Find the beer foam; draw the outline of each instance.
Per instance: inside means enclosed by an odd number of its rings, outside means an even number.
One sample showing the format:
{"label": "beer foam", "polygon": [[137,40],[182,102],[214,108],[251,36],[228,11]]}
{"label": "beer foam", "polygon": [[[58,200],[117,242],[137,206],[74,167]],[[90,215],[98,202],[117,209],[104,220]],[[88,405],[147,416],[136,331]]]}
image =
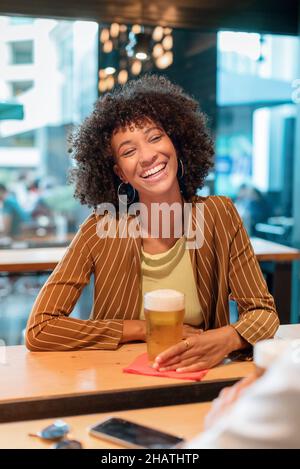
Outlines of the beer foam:
{"label": "beer foam", "polygon": [[164,312],[173,311],[179,311],[184,309],[185,305],[184,298],[184,294],[175,290],[169,289],[159,289],[151,292],[145,293],[144,298],[144,308],[154,311],[160,311]]}

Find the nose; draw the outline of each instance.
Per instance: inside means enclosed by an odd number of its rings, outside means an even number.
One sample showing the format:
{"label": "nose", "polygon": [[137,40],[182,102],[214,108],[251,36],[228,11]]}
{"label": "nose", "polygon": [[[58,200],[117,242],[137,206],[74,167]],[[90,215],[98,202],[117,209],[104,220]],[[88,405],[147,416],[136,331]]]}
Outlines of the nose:
{"label": "nose", "polygon": [[153,145],[145,143],[141,146],[140,151],[140,155],[139,162],[141,167],[144,168],[150,166],[155,162],[158,157],[157,152],[153,147]]}

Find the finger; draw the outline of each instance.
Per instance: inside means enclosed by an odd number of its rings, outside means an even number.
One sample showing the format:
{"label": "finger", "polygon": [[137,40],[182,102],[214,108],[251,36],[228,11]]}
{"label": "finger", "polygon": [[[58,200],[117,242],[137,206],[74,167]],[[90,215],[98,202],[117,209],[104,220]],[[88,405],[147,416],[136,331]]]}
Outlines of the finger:
{"label": "finger", "polygon": [[223,413],[227,406],[224,403],[220,398],[218,398],[213,401],[212,406],[210,410],[206,416],[204,422],[204,428],[207,429],[211,427],[214,423]]}
{"label": "finger", "polygon": [[184,340],[171,347],[160,354],[155,358],[155,363],[159,364],[168,362],[174,359],[174,357],[182,355],[187,351],[187,347],[191,345],[187,343],[188,342]]}
{"label": "finger", "polygon": [[213,400],[211,408],[209,412],[205,418],[204,424],[204,428],[207,429],[211,427],[215,422],[217,420],[222,416],[224,412],[234,401],[237,397],[237,389],[233,389],[237,386],[223,388],[218,397]]}
{"label": "finger", "polygon": [[228,392],[225,394],[223,399],[222,399],[224,402],[224,404],[228,405],[235,401],[239,393],[239,389],[235,386],[233,386],[228,388]]}
{"label": "finger", "polygon": [[221,399],[226,398],[227,394],[229,393],[231,388],[230,387],[226,387],[221,390],[217,399]]}
{"label": "finger", "polygon": [[235,385],[238,389],[238,393],[240,396],[240,393],[244,391],[247,388],[254,382],[257,380],[257,375],[256,377],[255,373],[253,373],[244,378]]}
{"label": "finger", "polygon": [[197,360],[202,357],[199,353],[195,354],[195,350],[194,352],[187,349],[186,344],[184,344],[184,348],[182,352],[181,353],[171,357],[167,359],[163,359],[162,354],[160,356],[156,357],[155,361],[153,365],[154,368],[159,368],[163,367],[172,366],[175,364],[187,359],[192,359],[192,364],[197,358]]}
{"label": "finger", "polygon": [[204,370],[208,368],[207,363],[203,362],[198,362],[198,363],[188,366],[187,366],[176,368],[176,372],[181,373],[189,372],[198,371]]}
{"label": "finger", "polygon": [[253,379],[251,375],[247,377],[239,381],[239,382],[232,386],[228,388],[228,392],[222,396],[222,399],[224,399],[225,404],[230,404],[235,401],[246,388],[252,383]]}
{"label": "finger", "polygon": [[186,359],[182,359],[178,360],[172,364],[165,366],[159,367],[158,371],[165,371],[176,370],[179,368],[190,365],[195,364],[195,360],[197,360],[198,359],[194,357],[192,358]]}
{"label": "finger", "polygon": [[160,368],[164,367],[173,366],[178,363],[182,362],[184,360],[190,359],[190,363],[195,363],[195,361],[203,360],[205,356],[197,351],[190,349],[192,350],[187,350],[169,359],[165,360],[159,359],[159,361],[155,360],[154,364],[154,368]]}
{"label": "finger", "polygon": [[171,359],[170,359],[166,361],[161,361],[159,362],[155,361],[152,366],[156,369],[160,369],[163,367],[170,367],[177,363],[178,363],[184,358],[182,353],[181,355],[177,355]]}

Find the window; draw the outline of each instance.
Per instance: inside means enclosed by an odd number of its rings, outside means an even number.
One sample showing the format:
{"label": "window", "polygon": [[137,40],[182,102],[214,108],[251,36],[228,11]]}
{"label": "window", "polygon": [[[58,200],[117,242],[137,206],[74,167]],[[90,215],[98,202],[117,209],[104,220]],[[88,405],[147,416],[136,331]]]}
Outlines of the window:
{"label": "window", "polygon": [[32,24],[34,20],[35,19],[21,16],[16,16],[18,17],[11,17],[10,20],[10,24],[13,25],[17,25]]}
{"label": "window", "polygon": [[[11,18],[0,16],[0,44],[1,66],[8,73],[0,73],[1,100],[23,107],[24,114],[22,119],[0,120],[0,181],[8,188],[10,196],[19,207],[19,213],[26,215],[23,222],[20,216],[14,218],[14,231],[3,235],[0,231],[0,245],[13,248],[17,245],[35,247],[68,244],[73,232],[77,232],[78,226],[90,211],[79,204],[73,197],[73,188],[67,184],[67,173],[71,163],[68,152],[68,137],[73,128],[90,113],[97,98],[98,66],[98,23],[82,21],[67,21],[39,18]],[[12,281],[6,278],[0,278],[0,336],[7,345],[20,344],[23,340],[23,332],[33,303],[47,276],[23,276]],[[82,316],[91,309],[92,292],[90,288],[83,292],[73,314]],[[34,64],[29,67],[9,67],[13,64]]]}
{"label": "window", "polygon": [[8,149],[8,148],[21,147],[34,147],[36,143],[36,138],[35,131],[31,130],[31,131],[24,132],[10,136],[11,137],[1,138],[0,141],[0,148],[4,147]]}
{"label": "window", "polygon": [[16,82],[11,82],[11,90],[12,96],[14,96],[15,97],[20,95],[32,88],[34,83],[32,82],[34,81],[18,81]]}
{"label": "window", "polygon": [[250,235],[261,237],[284,244],[292,244],[293,184],[295,122],[297,104],[293,97],[293,83],[298,77],[296,57],[298,53],[298,36],[266,35],[254,33],[223,31],[218,33],[218,67],[217,88],[218,124],[216,145],[215,184],[216,193],[233,197]]}
{"label": "window", "polygon": [[12,42],[10,43],[11,49],[11,64],[32,64],[33,62],[33,41],[29,40],[31,41],[20,41]]}

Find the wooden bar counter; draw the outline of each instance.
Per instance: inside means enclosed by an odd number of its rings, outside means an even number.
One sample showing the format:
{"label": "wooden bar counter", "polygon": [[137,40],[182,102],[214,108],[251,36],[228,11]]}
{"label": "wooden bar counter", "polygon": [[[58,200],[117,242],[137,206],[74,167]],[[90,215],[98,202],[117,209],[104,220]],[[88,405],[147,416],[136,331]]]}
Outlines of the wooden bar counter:
{"label": "wooden bar counter", "polygon": [[0,380],[0,422],[35,419],[67,415],[79,415],[89,413],[114,411],[168,405],[210,401],[217,395],[222,387],[233,384],[234,380],[250,373],[253,368],[252,362],[241,362],[221,365],[210,370],[201,383],[177,379],[154,377],[123,373],[123,368],[130,364],[137,356],[146,351],[146,344],[125,344],[115,351],[38,352],[28,352],[24,346],[6,347],[6,357],[2,353]]}
{"label": "wooden bar counter", "polygon": [[[109,413],[110,416],[115,416],[130,420],[136,423],[179,436],[187,440],[198,434],[203,429],[205,416],[212,404],[208,403],[199,403],[143,409],[127,411],[122,411]],[[39,438],[29,436],[28,433],[35,433],[54,422],[56,419],[45,419],[41,420],[0,424],[0,449],[19,449],[23,448],[30,449],[46,449],[51,448],[53,442],[46,441]],[[88,431],[88,427],[95,424],[108,417],[108,414],[100,413],[69,417],[64,417],[63,420],[70,425],[70,432],[67,438],[79,440],[82,444],[84,449],[125,448],[117,444],[89,435]]]}

